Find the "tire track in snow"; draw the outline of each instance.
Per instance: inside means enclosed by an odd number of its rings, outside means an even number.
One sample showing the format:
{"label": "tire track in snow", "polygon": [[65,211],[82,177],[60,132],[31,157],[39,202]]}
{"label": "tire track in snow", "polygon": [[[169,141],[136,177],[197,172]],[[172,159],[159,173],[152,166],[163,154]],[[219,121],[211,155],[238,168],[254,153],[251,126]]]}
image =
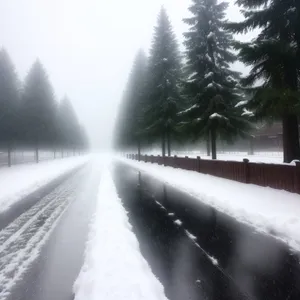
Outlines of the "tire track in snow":
{"label": "tire track in snow", "polygon": [[65,183],[55,189],[52,193],[45,197],[33,207],[24,213],[7,227],[0,232],[0,300],[5,300],[9,294],[14,284],[20,280],[26,271],[28,267],[38,256],[41,248],[45,243],[58,222],[63,213],[74,198],[78,188],[80,179],[82,178],[82,171],[71,178]]}

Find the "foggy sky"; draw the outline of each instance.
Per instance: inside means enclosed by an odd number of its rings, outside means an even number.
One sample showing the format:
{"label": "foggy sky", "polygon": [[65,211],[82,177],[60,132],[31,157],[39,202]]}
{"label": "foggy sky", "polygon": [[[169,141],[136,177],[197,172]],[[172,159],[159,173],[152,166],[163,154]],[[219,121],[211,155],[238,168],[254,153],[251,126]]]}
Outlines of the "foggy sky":
{"label": "foggy sky", "polygon": [[[40,0],[0,0],[0,47],[5,47],[11,56],[22,81],[32,63],[39,57],[47,71],[59,101],[66,93],[72,102],[80,120],[87,129],[94,146],[106,145],[110,139],[118,104],[125,86],[132,62],[137,50],[141,47],[148,51],[160,6],[164,5],[168,12],[179,41],[183,42],[182,34],[187,28],[182,22],[182,18],[188,16],[187,8],[191,0]],[[227,18],[233,20],[241,19],[238,8],[231,3]],[[243,71],[244,67],[238,64],[237,68]]]}

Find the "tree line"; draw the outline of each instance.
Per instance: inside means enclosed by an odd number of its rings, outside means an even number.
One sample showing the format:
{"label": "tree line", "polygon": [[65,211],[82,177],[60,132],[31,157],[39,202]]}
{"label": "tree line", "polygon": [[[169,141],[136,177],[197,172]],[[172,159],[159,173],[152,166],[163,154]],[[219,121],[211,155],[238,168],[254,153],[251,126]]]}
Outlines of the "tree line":
{"label": "tree line", "polygon": [[56,149],[65,149],[80,150],[88,148],[88,139],[84,128],[80,125],[75,112],[69,99],[65,97],[58,103],[55,98],[54,91],[48,77],[45,69],[39,60],[35,61],[22,84],[19,79],[12,61],[8,53],[5,49],[0,49],[0,148],[9,147],[9,149],[16,147],[26,147],[37,148],[44,147]]}
{"label": "tree line", "polygon": [[[189,7],[190,17],[183,19],[190,29],[184,33],[185,52],[181,53],[166,10],[162,8],[158,16],[149,56],[148,58],[141,49],[136,56],[123,97],[115,130],[115,146],[119,149],[137,147],[139,152],[142,145],[160,141],[163,156],[171,154],[172,141],[184,142],[201,139],[207,142],[208,152],[212,151],[212,157],[216,159],[217,141],[225,141],[231,143],[238,138],[250,138],[254,123],[261,121],[268,122],[281,121],[283,129],[283,139],[284,161],[289,162],[300,157],[299,135],[300,77],[300,1],[292,0],[237,0],[235,4],[239,5],[244,16],[244,20],[240,22],[232,22],[225,19],[228,3],[215,0],[192,0]],[[243,43],[234,39],[234,34],[238,33],[243,34],[254,29],[259,29],[259,33],[249,43]],[[250,67],[250,72],[245,76],[233,70],[232,63],[239,61]]]}

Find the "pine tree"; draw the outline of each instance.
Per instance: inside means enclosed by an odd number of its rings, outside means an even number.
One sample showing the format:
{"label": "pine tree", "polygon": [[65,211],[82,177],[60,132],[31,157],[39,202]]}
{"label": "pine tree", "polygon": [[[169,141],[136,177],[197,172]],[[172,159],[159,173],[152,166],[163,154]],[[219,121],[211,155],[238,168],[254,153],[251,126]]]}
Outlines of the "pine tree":
{"label": "pine tree", "polygon": [[19,82],[15,70],[15,68],[8,54],[5,49],[1,49],[0,52],[0,143],[9,144],[11,147],[11,143],[17,139],[20,127],[19,106],[19,99],[20,95],[19,86]]}
{"label": "pine tree", "polygon": [[78,145],[80,150],[86,150],[90,148],[89,138],[88,137],[85,127],[82,125],[80,125],[79,132],[79,143]]}
{"label": "pine tree", "polygon": [[168,155],[170,155],[171,149],[171,137],[177,135],[176,125],[177,123],[177,113],[181,104],[180,89],[179,84],[182,76],[181,63],[181,59],[176,38],[170,21],[164,8],[162,8],[159,14],[157,24],[154,31],[154,35],[150,52],[147,80],[147,89],[149,92],[148,102],[146,106],[145,122],[146,126],[145,134],[152,139],[161,139],[162,145],[162,155],[165,156],[165,147],[167,141]]}
{"label": "pine tree", "polygon": [[225,19],[225,11],[228,5],[224,2],[218,3],[218,0],[194,0],[189,9],[193,16],[189,18],[184,19],[184,22],[190,26],[189,31],[185,34],[185,44],[187,51],[187,61],[186,72],[189,76],[185,86],[185,92],[187,99],[189,97],[190,107],[180,113],[182,118],[181,127],[183,131],[189,133],[195,139],[202,137],[211,142],[212,158],[216,160],[216,151],[217,139],[226,140],[230,142],[237,136],[246,136],[246,133],[250,126],[237,104],[240,100],[241,95],[238,88],[237,82],[239,74],[230,69],[230,64],[237,60],[231,50],[233,42],[233,35],[224,29]]}
{"label": "pine tree", "polygon": [[36,61],[30,70],[25,80],[21,111],[23,121],[22,134],[25,140],[25,142],[31,145],[43,145],[48,146],[52,145],[55,140],[55,136],[56,132],[55,127],[55,118],[57,106],[54,96],[53,90],[45,70],[40,62]]}
{"label": "pine tree", "polygon": [[130,147],[137,147],[140,154],[141,142],[141,130],[143,121],[143,117],[145,98],[146,75],[147,59],[143,50],[139,50],[135,58],[128,82],[122,100],[118,118],[115,129],[115,143],[117,148],[122,149]]}
{"label": "pine tree", "polygon": [[68,97],[64,97],[61,101],[59,105],[58,114],[58,125],[60,137],[60,143],[63,148],[73,149],[74,150],[78,148],[82,148],[87,141],[85,139],[87,138],[84,132],[79,123],[77,116],[73,107]]}
{"label": "pine tree", "polygon": [[[265,118],[277,120],[281,120],[283,125],[283,137],[284,161],[289,162],[300,157],[298,120],[299,102],[300,54],[300,2],[295,0],[238,0],[237,3],[243,7],[244,21],[237,23],[230,23],[227,27],[235,33],[243,33],[258,27],[262,32],[250,43],[239,43],[235,46],[240,50],[240,58],[247,65],[252,67],[250,74],[243,80],[243,84],[252,91],[253,96],[246,106],[249,110],[254,110],[256,118]],[[263,82],[260,86],[251,89],[257,82]]]}

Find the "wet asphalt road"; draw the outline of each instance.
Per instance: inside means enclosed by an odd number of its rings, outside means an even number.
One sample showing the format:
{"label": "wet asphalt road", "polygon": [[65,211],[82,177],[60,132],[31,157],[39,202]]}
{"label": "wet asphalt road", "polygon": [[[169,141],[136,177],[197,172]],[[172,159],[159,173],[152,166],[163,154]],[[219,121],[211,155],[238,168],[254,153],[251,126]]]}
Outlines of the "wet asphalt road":
{"label": "wet asphalt road", "polygon": [[128,213],[133,229],[139,240],[141,251],[155,274],[164,286],[167,297],[171,300],[195,299],[224,300],[246,299],[261,300],[300,300],[300,274],[299,253],[293,253],[282,243],[267,235],[259,233],[253,229],[203,204],[198,200],[161,183],[124,165],[119,164],[115,168],[114,177],[118,192]]}
{"label": "wet asphalt road", "polygon": [[88,233],[88,226],[95,208],[97,190],[100,178],[100,172],[89,165],[74,172],[65,179],[49,193],[41,198],[32,206],[21,213],[19,217],[0,232],[0,277],[1,281],[0,300],[69,300],[73,299],[72,286],[78,275],[83,262],[85,243]]}

